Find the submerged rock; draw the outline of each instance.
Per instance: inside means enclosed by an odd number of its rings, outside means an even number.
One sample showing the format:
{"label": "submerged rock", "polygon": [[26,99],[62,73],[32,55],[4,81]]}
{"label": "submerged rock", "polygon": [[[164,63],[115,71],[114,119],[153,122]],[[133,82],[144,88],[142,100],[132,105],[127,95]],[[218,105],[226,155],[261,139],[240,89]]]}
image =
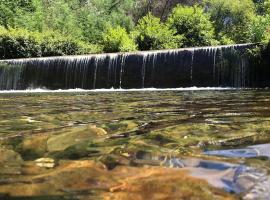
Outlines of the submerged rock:
{"label": "submerged rock", "polygon": [[[106,169],[104,165],[93,161],[86,160],[82,161],[61,161],[55,169],[44,172],[38,175],[30,176],[24,175],[23,179],[18,179],[4,185],[0,185],[0,194],[5,193],[12,197],[49,196],[62,196],[67,194],[82,197],[82,199],[98,199],[112,200],[114,199],[121,200],[167,199],[194,199],[207,200],[212,199],[225,200],[233,200],[234,196],[212,187],[205,181],[201,179],[191,177],[187,171],[183,169],[172,169],[161,167],[144,167],[140,168],[136,167],[119,166],[111,170]],[[25,180],[22,182],[19,180]]]}
{"label": "submerged rock", "polygon": [[47,149],[49,152],[60,151],[65,150],[66,148],[71,146],[82,142],[88,140],[102,136],[106,135],[107,133],[104,129],[98,128],[95,126],[80,126],[72,129],[68,132],[57,135],[52,136],[48,139],[47,144]]}
{"label": "submerged rock", "polygon": [[21,174],[21,168],[23,161],[23,160],[20,155],[16,152],[12,150],[8,149],[1,149],[0,147],[0,175],[4,175],[8,174],[11,175]]}
{"label": "submerged rock", "polygon": [[45,134],[40,134],[32,136],[31,136],[24,139],[21,145],[21,150],[20,152],[25,159],[31,160],[34,158],[42,157],[46,152],[47,150],[47,141],[49,137],[49,135]]}

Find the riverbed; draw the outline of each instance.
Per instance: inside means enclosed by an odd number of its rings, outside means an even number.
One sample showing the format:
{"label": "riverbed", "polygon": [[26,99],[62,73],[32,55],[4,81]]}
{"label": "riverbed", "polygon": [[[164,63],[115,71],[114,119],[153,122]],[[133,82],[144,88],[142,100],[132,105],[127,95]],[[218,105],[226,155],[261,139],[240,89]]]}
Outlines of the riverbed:
{"label": "riverbed", "polygon": [[[268,180],[270,165],[269,159],[270,149],[266,148],[270,141],[270,89],[199,89],[192,88],[188,90],[108,90],[92,91],[74,90],[68,91],[4,92],[0,94],[0,199],[135,199],[240,199],[267,199],[270,186]],[[257,146],[265,143],[267,146]],[[258,149],[264,152],[258,153]]]}

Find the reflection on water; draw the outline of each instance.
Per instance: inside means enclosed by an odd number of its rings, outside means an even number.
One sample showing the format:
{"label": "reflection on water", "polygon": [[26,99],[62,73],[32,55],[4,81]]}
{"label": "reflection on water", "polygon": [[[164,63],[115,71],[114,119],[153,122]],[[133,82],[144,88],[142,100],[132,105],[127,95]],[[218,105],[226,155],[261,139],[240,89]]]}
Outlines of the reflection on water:
{"label": "reflection on water", "polygon": [[207,155],[213,155],[229,157],[251,158],[255,157],[264,156],[270,158],[270,144],[268,143],[269,144],[264,144],[248,146],[248,147],[240,149],[233,149],[223,150],[205,151],[204,153]]}
{"label": "reflection on water", "polygon": [[[0,195],[5,194],[10,199],[19,196],[66,196],[78,199],[96,198],[119,199],[145,199],[147,195],[140,191],[152,181],[161,185],[155,187],[149,186],[151,192],[163,196],[170,195],[176,199],[185,198],[178,195],[187,194],[186,198],[199,192],[193,188],[190,192],[182,193],[186,187],[181,180],[185,175],[174,175],[188,169],[196,177],[206,179],[204,174],[209,174],[212,180],[222,180],[213,172],[217,169],[210,169],[201,165],[191,165],[190,157],[215,160],[222,160],[227,163],[222,171],[227,171],[227,165],[232,176],[239,167],[235,167],[243,164],[268,171],[269,163],[268,159],[255,158],[250,160],[242,158],[240,159],[212,157],[204,155],[204,151],[216,150],[232,148],[237,149],[242,149],[246,146],[270,142],[270,90],[174,91],[162,91],[81,92],[71,93],[6,93],[0,94],[0,147],[1,154],[0,163]],[[238,198],[221,192],[217,192],[204,182],[197,182],[197,190],[207,191],[201,199],[208,199],[207,194],[217,195],[221,198]],[[133,181],[140,179],[145,176],[145,181],[140,184]],[[178,167],[184,169],[168,169],[157,166]],[[229,190],[237,192],[236,186],[229,186]],[[196,180],[187,178],[185,184]],[[167,192],[176,186],[175,193]],[[166,187],[161,183],[170,182]],[[144,166],[152,166],[145,170]],[[202,187],[210,187],[209,191]],[[68,180],[75,182],[67,184]],[[129,196],[131,190],[134,196]],[[183,160],[189,162],[188,166]],[[153,159],[154,154],[158,159]]]}
{"label": "reflection on water", "polygon": [[[264,181],[265,186],[260,185],[261,189],[267,187],[265,188],[270,188],[270,180],[264,178],[267,176],[264,171],[249,167],[239,164],[234,164],[226,162],[215,161],[211,160],[204,160],[196,158],[187,158],[181,159],[172,157],[154,156],[152,154],[140,152],[137,156],[138,160],[133,161],[138,164],[159,165],[167,167],[186,169],[190,171],[191,175],[195,177],[200,178],[207,180],[207,182],[216,187],[221,188],[229,192],[238,193],[243,193],[248,192],[249,195],[256,196],[252,194],[257,192],[255,189],[251,190],[255,187],[260,183]],[[269,198],[267,195],[265,197]]]}

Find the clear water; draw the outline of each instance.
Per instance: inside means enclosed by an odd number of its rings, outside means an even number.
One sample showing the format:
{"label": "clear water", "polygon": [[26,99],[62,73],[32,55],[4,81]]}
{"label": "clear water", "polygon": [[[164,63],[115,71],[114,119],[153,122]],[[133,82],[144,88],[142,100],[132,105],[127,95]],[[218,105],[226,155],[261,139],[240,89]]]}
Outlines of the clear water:
{"label": "clear water", "polygon": [[[264,176],[268,176],[269,159],[260,157],[252,158],[239,157],[235,158],[227,158],[216,156],[208,156],[203,153],[208,150],[233,149],[245,148],[247,146],[270,142],[270,90],[265,89],[257,90],[244,90],[228,89],[226,90],[186,90],[116,91],[112,92],[100,91],[83,91],[26,93],[4,92],[0,93],[0,149],[3,155],[0,159],[0,193],[10,199],[23,195],[39,198],[46,198],[63,197],[75,199],[104,198],[110,199],[112,191],[114,176],[126,180],[131,172],[134,176],[143,172],[143,166],[161,167],[176,167],[170,164],[175,158],[187,160],[194,159],[231,163],[233,165],[243,165],[266,171]],[[121,199],[140,199],[136,192],[141,191],[139,186],[134,189],[134,195]],[[91,162],[98,163],[107,169],[102,173],[96,169]],[[209,180],[213,171],[193,171],[194,176],[205,178],[197,173],[209,173]],[[86,170],[92,167],[97,170],[95,176]],[[91,177],[84,182],[79,182],[90,173]],[[79,168],[87,162],[91,163],[85,168]],[[170,195],[169,191],[163,191],[163,195]],[[189,164],[185,167],[191,168],[196,165]],[[122,194],[117,193],[118,200]],[[44,158],[52,159],[47,162]],[[213,174],[213,181],[217,176]],[[118,184],[123,183],[117,179]],[[40,157],[44,160],[37,161]],[[54,166],[49,166],[52,161]]]}

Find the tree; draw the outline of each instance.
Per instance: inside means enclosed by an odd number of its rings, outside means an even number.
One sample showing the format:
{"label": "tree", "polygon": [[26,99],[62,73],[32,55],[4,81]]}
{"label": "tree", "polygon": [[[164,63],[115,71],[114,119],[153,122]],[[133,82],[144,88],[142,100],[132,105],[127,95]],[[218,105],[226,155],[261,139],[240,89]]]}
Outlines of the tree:
{"label": "tree", "polygon": [[259,16],[255,16],[252,21],[251,32],[251,42],[257,43],[260,42],[266,43],[269,42],[270,36],[270,15],[264,15],[266,16],[257,15]]}
{"label": "tree", "polygon": [[119,25],[130,31],[134,27],[131,14],[134,0],[68,0],[11,0],[0,0],[0,25],[1,25],[7,28],[11,27],[22,28],[32,31],[37,31],[41,32],[48,31],[55,31],[59,32],[65,36],[69,36],[84,40],[85,41],[93,43],[99,43],[102,39],[102,33],[108,25],[116,26]]}
{"label": "tree", "polygon": [[176,29],[178,35],[182,35],[183,37],[183,47],[199,46],[212,45],[217,43],[217,42],[214,38],[214,28],[212,23],[210,20],[210,16],[206,13],[204,13],[203,9],[200,7],[195,5],[194,7],[184,6],[178,5],[178,6],[174,8],[172,12],[167,21],[168,25],[173,29]]}
{"label": "tree", "polygon": [[22,16],[23,16],[24,13],[33,11],[34,8],[32,0],[16,0],[18,1],[10,0],[0,0],[0,25],[4,26],[5,28],[14,27],[16,19]]}
{"label": "tree", "polygon": [[140,50],[145,50],[166,49],[170,49],[177,48],[181,46],[182,46],[182,38],[180,35],[176,35],[176,31],[174,29],[170,29],[166,24],[162,23],[161,23],[159,18],[155,17],[150,13],[141,19],[140,19],[137,25],[133,34]]}
{"label": "tree", "polygon": [[256,12],[259,15],[263,15],[267,14],[268,10],[269,12],[270,4],[270,0],[253,0],[255,6]]}
{"label": "tree", "polygon": [[264,9],[265,13],[269,14],[270,12],[270,0],[264,0]]}
{"label": "tree", "polygon": [[115,27],[119,25],[129,31],[133,29],[134,25],[133,23],[131,14],[133,6],[134,0],[94,0],[90,1],[86,1],[83,6],[79,5],[76,9],[78,26],[81,26],[83,36],[86,41],[93,43],[99,43],[102,39],[102,34],[105,29],[109,26]]}
{"label": "tree", "polygon": [[242,43],[251,42],[251,32],[252,20],[255,15],[255,8],[254,4],[252,0],[225,0],[227,1],[221,0],[205,0],[205,4],[207,12],[209,12],[211,16],[211,20],[215,22],[214,24],[219,41],[224,36],[228,38],[236,43]]}
{"label": "tree", "polygon": [[167,18],[172,9],[179,4],[191,6],[202,1],[200,0],[135,0],[135,12],[133,12],[133,16],[136,22],[141,18],[146,15],[150,12],[155,16],[160,18],[162,22],[163,21],[166,21]]}

